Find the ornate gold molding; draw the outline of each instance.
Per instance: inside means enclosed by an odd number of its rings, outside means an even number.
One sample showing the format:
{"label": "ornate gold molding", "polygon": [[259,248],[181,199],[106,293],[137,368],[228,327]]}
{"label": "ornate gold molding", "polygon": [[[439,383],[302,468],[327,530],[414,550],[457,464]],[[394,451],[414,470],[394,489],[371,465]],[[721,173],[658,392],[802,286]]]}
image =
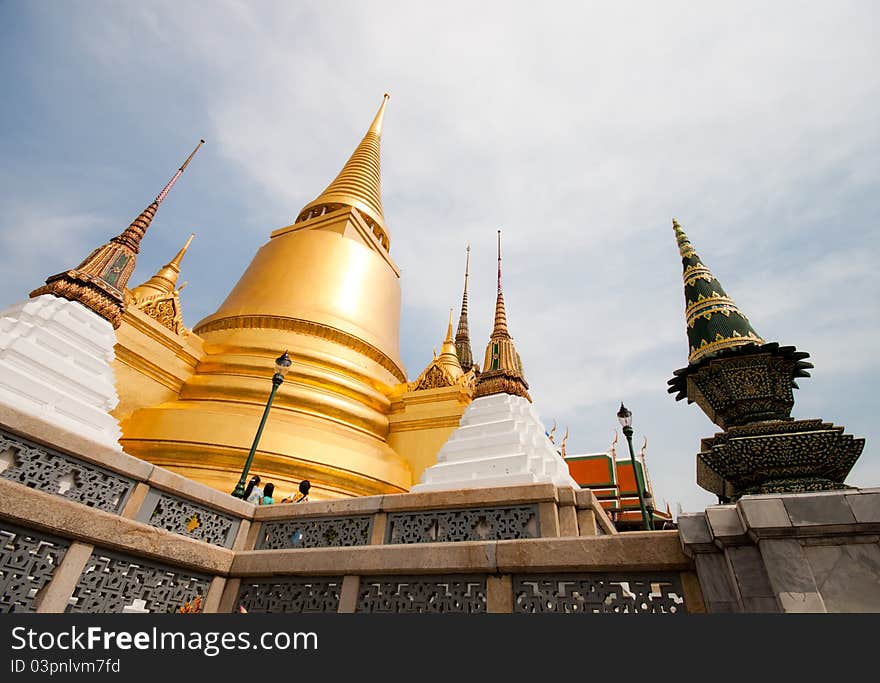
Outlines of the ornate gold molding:
{"label": "ornate gold molding", "polygon": [[294,332],[327,340],[354,350],[376,362],[401,382],[407,382],[403,369],[397,366],[394,361],[377,348],[359,338],[341,330],[309,320],[266,315],[246,315],[230,317],[212,321],[194,329],[194,333],[200,335],[215,331],[231,329],[273,329]]}

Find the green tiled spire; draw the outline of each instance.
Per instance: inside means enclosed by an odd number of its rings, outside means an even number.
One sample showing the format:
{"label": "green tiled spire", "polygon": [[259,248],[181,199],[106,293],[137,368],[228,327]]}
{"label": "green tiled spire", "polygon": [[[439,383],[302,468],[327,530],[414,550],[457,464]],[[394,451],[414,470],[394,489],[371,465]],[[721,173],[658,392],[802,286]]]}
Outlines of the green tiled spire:
{"label": "green tiled spire", "polygon": [[765,342],[754,330],[746,317],[726,293],[720,283],[702,262],[678,222],[673,218],[673,226],[682,259],[686,308],[685,312],[689,345],[689,364],[694,364],[725,349],[746,345],[759,345]]}

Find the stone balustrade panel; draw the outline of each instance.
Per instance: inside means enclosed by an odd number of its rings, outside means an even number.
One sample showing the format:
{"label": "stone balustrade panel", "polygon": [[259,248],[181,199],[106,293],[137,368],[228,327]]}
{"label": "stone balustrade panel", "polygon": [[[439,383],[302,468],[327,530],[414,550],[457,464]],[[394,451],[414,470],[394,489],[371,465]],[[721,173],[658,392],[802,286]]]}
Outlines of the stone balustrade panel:
{"label": "stone balustrade panel", "polygon": [[0,522],[0,613],[19,612],[34,612],[36,608],[36,600],[41,591],[49,584],[69,547],[69,542],[52,536],[14,526],[5,522]]}
{"label": "stone balustrade panel", "polygon": [[143,612],[161,613],[179,610],[185,603],[193,601],[199,596],[206,597],[212,577],[182,569],[155,563],[141,558],[109,552],[96,548],[86,565],[73,593],[67,611],[72,612],[100,613]]}
{"label": "stone balustrade panel", "polygon": [[39,490],[64,497],[94,508],[113,513],[121,512],[136,482],[130,479],[100,467],[36,444],[9,433],[0,431],[0,477]]}
{"label": "stone balustrade panel", "polygon": [[157,489],[152,489],[147,495],[138,515],[137,520],[190,538],[227,548],[232,548],[241,520],[211,508]]}
{"label": "stone balustrade panel", "polygon": [[511,506],[388,513],[385,543],[395,544],[474,541],[540,538],[539,505]]}
{"label": "stone balustrade panel", "polygon": [[373,515],[360,515],[362,516],[342,517],[299,518],[289,520],[263,522],[255,549],[260,550],[298,548],[340,547],[369,545],[373,524]]}
{"label": "stone balustrade panel", "polygon": [[485,576],[450,575],[446,576],[361,576],[357,612],[374,613],[482,613],[487,612],[487,580]]}
{"label": "stone balustrade panel", "polygon": [[235,611],[244,611],[250,613],[337,613],[339,606],[340,593],[343,577],[322,577],[304,578],[292,577],[261,580],[242,580]]}
{"label": "stone balustrade panel", "polygon": [[677,574],[612,574],[590,573],[586,574],[534,575],[518,575],[513,578],[513,604],[515,613],[569,613],[592,614],[615,613],[641,613],[666,614],[687,613],[682,585]]}

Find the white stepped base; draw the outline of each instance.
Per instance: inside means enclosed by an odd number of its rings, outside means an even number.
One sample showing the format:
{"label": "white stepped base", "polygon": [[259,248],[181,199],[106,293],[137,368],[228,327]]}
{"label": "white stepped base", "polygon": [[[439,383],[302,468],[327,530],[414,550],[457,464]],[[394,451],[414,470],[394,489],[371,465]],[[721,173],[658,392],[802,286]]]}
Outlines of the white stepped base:
{"label": "white stepped base", "polygon": [[532,404],[523,397],[500,394],[477,398],[465,410],[459,426],[440,450],[437,463],[424,471],[420,482],[410,490],[418,492],[540,483],[552,483],[558,486],[579,487],[570,475],[566,463],[553,447]]}
{"label": "white stepped base", "polygon": [[118,423],[109,413],[118,403],[112,366],[116,336],[111,324],[81,304],[47,294],[14,305],[0,312],[0,404],[114,450],[122,451],[118,441],[121,435]]}

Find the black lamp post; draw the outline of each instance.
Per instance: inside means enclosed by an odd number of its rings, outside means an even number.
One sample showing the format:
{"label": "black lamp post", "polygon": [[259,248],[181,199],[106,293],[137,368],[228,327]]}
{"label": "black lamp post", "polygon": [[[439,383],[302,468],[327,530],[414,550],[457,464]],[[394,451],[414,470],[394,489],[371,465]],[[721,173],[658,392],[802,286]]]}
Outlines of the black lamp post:
{"label": "black lamp post", "polygon": [[646,530],[654,530],[653,522],[648,513],[645,501],[644,488],[643,482],[636,464],[632,442],[633,429],[632,428],[632,413],[621,403],[617,416],[622,427],[623,432],[627,439],[632,463],[634,478],[638,494],[641,512]]}
{"label": "black lamp post", "polygon": [[286,350],[275,362],[275,372],[272,378],[272,388],[250,451],[239,480],[232,494],[235,497],[243,499],[245,490],[247,476],[250,468],[275,395],[292,363],[292,362]]}

